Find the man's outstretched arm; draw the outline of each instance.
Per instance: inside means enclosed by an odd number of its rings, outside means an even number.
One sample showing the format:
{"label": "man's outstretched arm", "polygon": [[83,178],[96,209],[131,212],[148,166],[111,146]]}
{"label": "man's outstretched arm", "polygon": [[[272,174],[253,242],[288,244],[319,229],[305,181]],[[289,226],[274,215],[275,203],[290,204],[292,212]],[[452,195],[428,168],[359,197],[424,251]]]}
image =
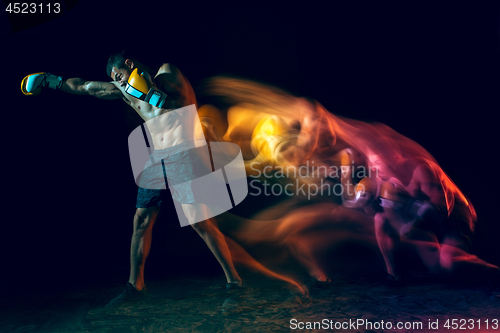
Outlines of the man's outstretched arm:
{"label": "man's outstretched arm", "polygon": [[65,92],[78,95],[88,95],[97,97],[97,98],[109,100],[115,99],[119,99],[123,97],[121,90],[116,87],[113,83],[96,81],[86,81],[80,78],[69,78],[64,80],[60,89]]}
{"label": "man's outstretched arm", "polygon": [[26,95],[35,95],[41,92],[43,87],[47,87],[58,90],[62,90],[68,93],[80,95],[86,95],[95,96],[102,99],[117,99],[123,97],[121,90],[113,83],[94,81],[88,81],[78,78],[70,78],[65,80],[61,77],[48,73],[43,72],[39,73],[31,74],[22,79],[21,88],[22,92]]}

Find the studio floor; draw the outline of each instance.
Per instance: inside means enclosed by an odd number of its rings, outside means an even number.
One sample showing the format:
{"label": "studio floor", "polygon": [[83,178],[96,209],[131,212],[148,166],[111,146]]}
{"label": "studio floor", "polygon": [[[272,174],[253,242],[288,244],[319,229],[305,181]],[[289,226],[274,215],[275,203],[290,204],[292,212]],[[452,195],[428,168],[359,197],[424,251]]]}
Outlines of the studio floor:
{"label": "studio floor", "polygon": [[[104,308],[107,301],[119,293],[123,287],[113,281],[94,283],[83,289],[46,293],[41,292],[20,296],[13,295],[1,299],[0,332],[45,332],[49,333],[64,332],[84,333],[125,332],[285,332],[293,331],[312,332],[386,332],[390,331],[411,332],[451,332],[453,327],[445,328],[446,322],[451,326],[453,318],[458,326],[466,323],[464,332],[500,332],[500,290],[482,285],[466,285],[426,275],[419,275],[408,278],[402,286],[389,287],[382,284],[382,276],[377,272],[366,271],[362,272],[351,271],[333,275],[330,283],[309,283],[307,296],[301,295],[282,282],[248,272],[245,279],[246,285],[241,297],[241,306],[229,312],[221,312],[221,306],[224,300],[223,276],[188,277],[171,279],[159,279],[148,283],[149,299]],[[388,324],[418,325],[407,329],[386,328]],[[342,324],[364,319],[365,324],[355,327]]]}

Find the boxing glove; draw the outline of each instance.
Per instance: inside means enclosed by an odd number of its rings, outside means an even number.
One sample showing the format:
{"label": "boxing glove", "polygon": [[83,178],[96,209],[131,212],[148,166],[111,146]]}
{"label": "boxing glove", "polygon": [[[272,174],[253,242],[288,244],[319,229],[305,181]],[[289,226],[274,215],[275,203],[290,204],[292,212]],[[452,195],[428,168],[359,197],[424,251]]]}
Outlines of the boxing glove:
{"label": "boxing glove", "polygon": [[353,199],[348,200],[344,199],[343,201],[343,205],[349,208],[364,208],[370,205],[370,204],[375,197],[377,192],[377,185],[375,181],[366,177],[362,179],[361,178],[360,182],[355,185],[355,195]]}
{"label": "boxing glove", "polygon": [[139,74],[138,70],[136,67],[132,72],[128,80],[127,84],[125,88],[125,92],[147,103],[159,108],[162,108],[165,102],[167,95],[150,84],[150,83],[146,78],[144,73]]}
{"label": "boxing glove", "polygon": [[62,77],[53,75],[49,73],[42,72],[38,73],[31,74],[27,76],[22,80],[21,85],[21,89],[24,95],[36,95],[40,93],[42,87],[47,87],[54,89],[60,89],[63,82]]}

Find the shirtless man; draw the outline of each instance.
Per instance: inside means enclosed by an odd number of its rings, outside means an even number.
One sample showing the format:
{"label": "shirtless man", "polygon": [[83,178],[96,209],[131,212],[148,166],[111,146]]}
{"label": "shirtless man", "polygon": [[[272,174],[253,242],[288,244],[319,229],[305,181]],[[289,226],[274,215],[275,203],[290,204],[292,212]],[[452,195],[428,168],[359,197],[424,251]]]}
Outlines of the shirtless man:
{"label": "shirtless man", "polygon": [[396,177],[397,172],[386,164],[376,155],[370,155],[370,163],[378,168],[378,181],[380,185],[378,191],[383,211],[376,213],[374,217],[376,237],[380,249],[385,261],[388,274],[388,282],[392,283],[400,280],[400,273],[394,259],[394,252],[401,243],[409,244],[417,253],[429,271],[436,274],[443,273],[452,274],[458,277],[476,273],[475,279],[488,278],[498,279],[500,275],[499,268],[469,253],[470,242],[476,218],[474,208],[461,192],[449,179],[436,164],[422,160],[410,159],[395,163],[395,168],[404,168],[401,170],[414,170],[407,173],[401,173]]}
{"label": "shirtless man", "polygon": [[[113,82],[86,81],[79,78],[64,79],[47,73],[38,73],[27,76],[22,83],[22,91],[27,95],[39,93],[41,88],[47,86],[54,89],[59,89],[67,93],[79,95],[90,95],[102,99],[122,99],[134,109],[147,124],[155,150],[152,156],[158,152],[177,153],[180,147],[192,147],[193,135],[191,130],[185,126],[186,122],[178,113],[169,111],[196,104],[195,94],[190,84],[176,67],[167,63],[163,64],[152,79],[149,73],[154,73],[153,69],[140,62],[125,51],[111,54],[106,69]],[[135,216],[133,220],[133,233],[131,243],[129,280],[124,291],[109,304],[135,298],[145,290],[144,273],[145,262],[150,250],[153,226],[160,210],[161,202],[167,191],[139,187]],[[206,208],[200,203],[195,202],[189,188],[185,188],[186,193],[172,193],[173,197],[181,202],[183,211],[191,225],[205,242],[223,268],[227,281],[226,288],[229,292],[241,286],[242,282],[234,267],[228,247],[224,238],[213,219],[205,219],[200,215]],[[159,104],[137,98],[130,94],[128,82],[135,69],[140,73],[147,84],[163,97],[161,108],[153,104]],[[224,302],[223,309],[235,306],[235,301],[229,298]]]}
{"label": "shirtless man", "polygon": [[[473,206],[436,163],[422,158],[396,158],[383,149],[378,153],[366,148],[364,159],[371,175],[361,180],[362,188],[356,188],[357,195],[344,201],[345,206],[363,211],[374,218],[375,235],[380,250],[385,262],[388,275],[386,283],[391,286],[401,281],[400,266],[395,259],[395,255],[404,243],[416,252],[427,269],[432,273],[453,275],[457,277],[471,277],[480,281],[484,280],[495,283],[500,282],[500,269],[470,253],[470,243],[476,218]],[[345,159],[350,161],[354,157],[344,153]]]}

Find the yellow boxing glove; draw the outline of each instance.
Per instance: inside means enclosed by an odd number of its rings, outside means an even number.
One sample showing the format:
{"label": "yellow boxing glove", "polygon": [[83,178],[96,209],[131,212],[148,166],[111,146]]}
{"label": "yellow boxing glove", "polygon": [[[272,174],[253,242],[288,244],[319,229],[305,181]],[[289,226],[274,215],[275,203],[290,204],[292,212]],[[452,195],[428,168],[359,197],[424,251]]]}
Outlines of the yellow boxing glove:
{"label": "yellow boxing glove", "polygon": [[139,99],[156,107],[162,108],[168,95],[149,84],[148,79],[147,81],[143,73],[139,74],[138,70],[136,67],[132,72],[128,80],[127,84],[125,88],[125,92]]}

